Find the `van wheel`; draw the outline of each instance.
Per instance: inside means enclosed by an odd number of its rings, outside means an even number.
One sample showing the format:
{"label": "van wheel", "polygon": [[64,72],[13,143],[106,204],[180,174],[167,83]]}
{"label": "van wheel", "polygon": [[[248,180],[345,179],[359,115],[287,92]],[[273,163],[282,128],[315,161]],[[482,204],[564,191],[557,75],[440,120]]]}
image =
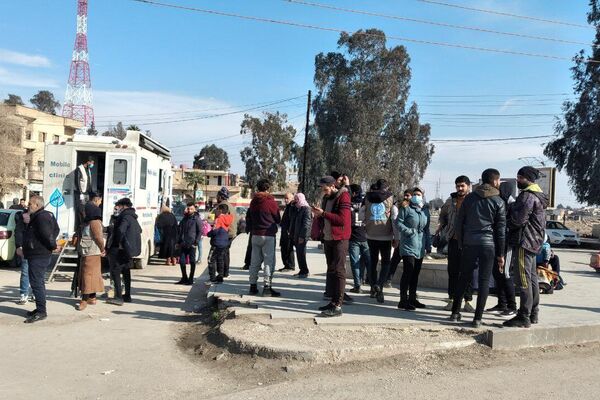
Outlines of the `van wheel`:
{"label": "van wheel", "polygon": [[142,269],[146,268],[149,264],[150,261],[151,251],[150,243],[148,243],[144,254],[141,258],[134,259],[134,261],[133,265],[135,269]]}

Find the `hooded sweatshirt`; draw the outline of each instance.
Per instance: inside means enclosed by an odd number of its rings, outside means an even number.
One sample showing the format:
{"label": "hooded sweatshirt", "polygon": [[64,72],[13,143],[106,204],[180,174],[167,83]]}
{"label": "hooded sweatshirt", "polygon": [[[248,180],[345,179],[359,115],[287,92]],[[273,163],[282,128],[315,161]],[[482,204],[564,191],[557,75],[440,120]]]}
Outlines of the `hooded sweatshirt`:
{"label": "hooded sweatshirt", "polygon": [[543,192],[539,185],[533,184],[521,191],[521,192],[514,203],[511,204],[509,211],[508,225],[509,229],[509,245],[513,247],[519,247],[523,248],[531,253],[537,254],[544,242],[546,221],[545,210],[548,204],[548,198]]}
{"label": "hooded sweatshirt", "polygon": [[393,223],[396,219],[398,214],[398,210],[393,203],[393,196],[391,192],[384,190],[369,191],[366,195],[364,209],[364,220],[367,240],[389,241],[394,240],[397,236]]}
{"label": "hooded sweatshirt", "polygon": [[256,236],[276,236],[277,230],[277,226],[280,222],[279,207],[273,196],[267,192],[257,192],[252,199],[247,215],[247,231]]}
{"label": "hooded sweatshirt", "polygon": [[455,224],[455,231],[460,246],[494,246],[496,256],[503,256],[504,252],[506,231],[506,217],[505,204],[499,195],[499,190],[488,184],[482,184],[471,193],[466,196],[460,209]]}
{"label": "hooded sweatshirt", "polygon": [[216,219],[212,230],[207,234],[211,239],[211,246],[214,246],[218,248],[224,248],[228,247],[229,243],[229,229],[234,221],[234,217],[230,214],[220,214]]}

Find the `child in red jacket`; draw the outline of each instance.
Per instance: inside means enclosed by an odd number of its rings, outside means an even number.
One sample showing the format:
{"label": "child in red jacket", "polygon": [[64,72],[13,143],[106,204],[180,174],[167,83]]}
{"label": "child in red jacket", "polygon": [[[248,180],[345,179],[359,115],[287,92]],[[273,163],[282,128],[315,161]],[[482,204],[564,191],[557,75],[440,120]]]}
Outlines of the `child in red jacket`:
{"label": "child in red jacket", "polygon": [[[223,283],[223,276],[226,251],[229,245],[229,228],[233,222],[233,217],[230,213],[229,208],[226,204],[219,204],[215,211],[215,222],[213,228],[208,234],[211,239],[210,241],[211,247],[209,255],[209,262],[208,266],[210,281],[214,283]],[[219,275],[215,276],[215,271]]]}

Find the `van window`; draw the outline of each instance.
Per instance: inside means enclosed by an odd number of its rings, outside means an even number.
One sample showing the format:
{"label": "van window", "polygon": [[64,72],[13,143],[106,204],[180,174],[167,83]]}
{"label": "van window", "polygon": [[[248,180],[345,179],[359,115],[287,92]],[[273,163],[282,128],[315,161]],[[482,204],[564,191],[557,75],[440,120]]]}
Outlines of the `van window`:
{"label": "van window", "polygon": [[9,221],[10,217],[11,214],[9,213],[0,212],[0,226],[7,226]]}
{"label": "van window", "polygon": [[146,189],[147,179],[147,159],[143,158],[141,158],[141,162],[140,181],[140,189]]}
{"label": "van window", "polygon": [[127,160],[123,159],[115,159],[113,166],[113,184],[123,185],[127,184]]}

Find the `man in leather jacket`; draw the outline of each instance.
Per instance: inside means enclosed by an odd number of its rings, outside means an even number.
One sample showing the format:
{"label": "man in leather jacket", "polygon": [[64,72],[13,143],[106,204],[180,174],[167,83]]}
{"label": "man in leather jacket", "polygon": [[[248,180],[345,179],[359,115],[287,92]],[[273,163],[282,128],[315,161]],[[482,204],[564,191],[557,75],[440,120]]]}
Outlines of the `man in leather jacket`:
{"label": "man in leather jacket", "polygon": [[486,169],[482,174],[482,184],[464,199],[455,223],[455,230],[459,245],[462,250],[461,269],[458,287],[454,294],[454,298],[451,318],[453,322],[461,319],[460,311],[460,304],[467,286],[470,282],[474,269],[479,267],[479,286],[475,313],[472,326],[476,328],[480,327],[484,309],[489,292],[489,282],[495,260],[500,266],[504,266],[504,253],[506,230],[506,214],[504,202],[499,195],[500,173],[494,169]]}

